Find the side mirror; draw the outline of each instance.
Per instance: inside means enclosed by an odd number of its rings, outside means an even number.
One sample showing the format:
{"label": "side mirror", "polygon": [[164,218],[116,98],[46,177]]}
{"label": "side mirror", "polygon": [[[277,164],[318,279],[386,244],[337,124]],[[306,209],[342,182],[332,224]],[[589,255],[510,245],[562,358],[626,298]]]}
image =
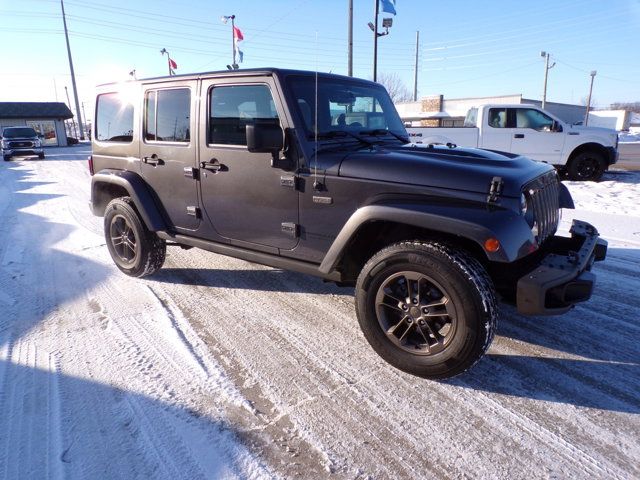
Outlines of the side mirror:
{"label": "side mirror", "polygon": [[246,129],[247,151],[254,153],[271,153],[277,157],[279,151],[283,149],[284,145],[284,134],[282,129],[279,125],[255,123],[246,125]]}
{"label": "side mirror", "polygon": [[552,127],[552,131],[554,132],[558,132],[559,133],[563,131],[562,125],[558,122],[554,120]]}

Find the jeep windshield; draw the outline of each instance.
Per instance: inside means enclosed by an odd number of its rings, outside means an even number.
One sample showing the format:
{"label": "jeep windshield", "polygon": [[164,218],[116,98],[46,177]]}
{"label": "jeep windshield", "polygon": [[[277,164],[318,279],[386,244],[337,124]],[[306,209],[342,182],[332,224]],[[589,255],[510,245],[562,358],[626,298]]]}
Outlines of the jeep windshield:
{"label": "jeep windshield", "polygon": [[33,128],[27,127],[22,128],[6,128],[1,135],[5,138],[32,138],[38,136]]}
{"label": "jeep windshield", "polygon": [[[298,112],[303,121],[305,132],[310,140],[317,135],[319,140],[333,139],[334,140],[355,139],[363,143],[379,143],[390,141],[408,143],[407,134],[400,118],[386,90],[380,85],[348,79],[318,76],[316,97],[316,78],[312,76],[295,76],[290,76],[287,80],[294,97]],[[375,137],[364,140],[364,136]]]}

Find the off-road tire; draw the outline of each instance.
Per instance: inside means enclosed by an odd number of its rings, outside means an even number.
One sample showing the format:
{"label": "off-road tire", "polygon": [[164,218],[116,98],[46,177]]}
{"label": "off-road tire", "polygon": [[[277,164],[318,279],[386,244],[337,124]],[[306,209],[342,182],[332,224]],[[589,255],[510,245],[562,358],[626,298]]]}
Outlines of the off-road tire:
{"label": "off-road tire", "polygon": [[142,277],[150,275],[162,267],[166,256],[166,242],[158,237],[155,233],[148,230],[141,219],[130,197],[123,197],[112,200],[106,207],[104,218],[105,237],[108,249],[115,264],[123,273],[133,277]]}
{"label": "off-road tire", "polygon": [[586,151],[576,155],[576,156],[571,159],[567,167],[567,175],[570,180],[579,181],[599,181],[606,169],[606,164],[603,156],[599,153],[592,151]]}
{"label": "off-road tire", "polygon": [[[365,337],[375,351],[390,364],[408,373],[425,378],[442,379],[458,375],[473,366],[484,354],[491,344],[496,326],[498,310],[494,287],[483,266],[469,254],[440,243],[415,241],[405,241],[385,248],[373,256],[362,269],[356,284],[356,311],[358,320]],[[407,291],[409,283],[413,293]]]}

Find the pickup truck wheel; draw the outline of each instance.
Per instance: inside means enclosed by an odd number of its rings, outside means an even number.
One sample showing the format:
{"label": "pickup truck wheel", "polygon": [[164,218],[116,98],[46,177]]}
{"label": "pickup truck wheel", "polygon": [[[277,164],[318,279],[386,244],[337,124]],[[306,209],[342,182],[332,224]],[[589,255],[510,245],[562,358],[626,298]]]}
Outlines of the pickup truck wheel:
{"label": "pickup truck wheel", "polygon": [[601,178],[606,168],[605,162],[602,156],[596,152],[588,151],[576,155],[570,162],[567,168],[567,173],[570,180],[579,181],[599,181]]}
{"label": "pickup truck wheel", "polygon": [[113,199],[106,207],[104,218],[104,224],[106,243],[111,256],[118,268],[127,275],[135,277],[141,277],[149,275],[161,268],[164,262],[166,254],[166,242],[158,237],[155,233],[148,230],[140,218],[131,199],[127,197]]}
{"label": "pickup truck wheel", "polygon": [[10,155],[3,155],[3,160],[6,161],[10,161],[11,157]]}
{"label": "pickup truck wheel", "polygon": [[448,378],[463,372],[472,366],[484,355],[493,338],[498,312],[493,285],[482,265],[469,255],[441,244],[414,241],[395,244],[380,251],[367,262],[358,278],[356,286],[356,312],[363,333],[372,347],[383,359],[403,371],[425,378]]}

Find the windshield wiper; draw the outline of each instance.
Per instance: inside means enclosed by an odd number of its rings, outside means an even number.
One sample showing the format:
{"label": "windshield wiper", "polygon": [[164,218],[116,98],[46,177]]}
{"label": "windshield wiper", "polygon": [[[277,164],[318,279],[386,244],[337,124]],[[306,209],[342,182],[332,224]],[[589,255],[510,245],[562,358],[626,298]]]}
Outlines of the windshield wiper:
{"label": "windshield wiper", "polygon": [[404,143],[409,143],[409,139],[392,131],[384,129],[374,129],[370,130],[365,130],[358,132],[363,135],[368,135],[377,136],[382,135],[389,134],[393,136]]}
{"label": "windshield wiper", "polygon": [[[329,130],[331,131],[320,132],[319,131],[317,135],[318,139],[331,139],[341,137],[350,137],[354,138],[364,144],[368,146],[373,146],[376,142],[371,141],[366,139],[355,133],[343,130]],[[316,137],[312,134],[308,136],[311,140]]]}

